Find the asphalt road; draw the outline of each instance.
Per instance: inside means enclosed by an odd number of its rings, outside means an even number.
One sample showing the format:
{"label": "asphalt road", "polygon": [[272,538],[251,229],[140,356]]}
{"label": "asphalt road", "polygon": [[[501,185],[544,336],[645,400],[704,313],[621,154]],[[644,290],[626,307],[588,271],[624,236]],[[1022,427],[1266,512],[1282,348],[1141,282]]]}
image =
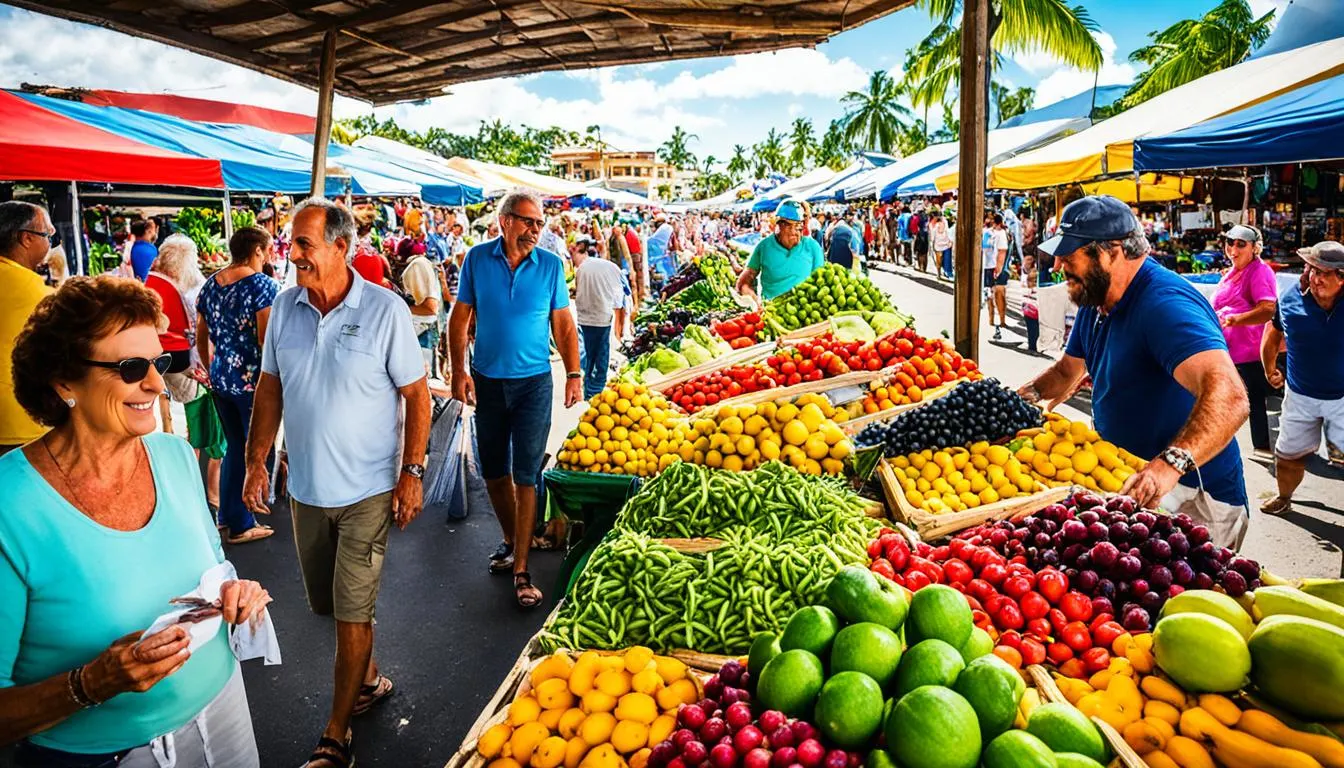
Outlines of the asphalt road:
{"label": "asphalt road", "polygon": [[[553,603],[559,554],[536,553],[531,571],[548,597],[544,607],[527,613],[516,607],[509,578],[487,574],[486,559],[501,536],[482,487],[475,486],[470,497],[468,518],[448,526],[442,518],[421,517],[406,531],[392,531],[379,602],[375,652],[384,672],[395,680],[398,691],[386,703],[356,721],[356,755],[362,765],[433,768],[445,764]],[[263,766],[300,766],[317,739],[328,713],[335,632],[330,619],[312,616],[306,608],[286,509],[269,519],[277,534],[265,541],[227,549],[243,576],[261,581],[275,597],[272,609],[284,658],[283,665],[268,668],[253,660],[243,666]],[[1245,552],[1282,575],[1342,576],[1341,549],[1344,544],[1344,477],[1313,461],[1292,512],[1272,518],[1254,510]],[[935,336],[952,326],[951,285],[934,280],[875,271],[873,279],[893,296],[901,310],[915,314],[919,332]],[[980,360],[982,368],[1015,387],[1048,363],[1048,358],[1023,352],[1024,338],[1011,333],[1002,343],[985,343]],[[1270,468],[1247,459],[1248,486],[1254,507],[1274,491]],[[551,446],[576,422],[581,409],[564,410],[558,401],[562,391],[558,374]],[[1064,406],[1085,414],[1086,401]],[[1243,427],[1241,444],[1249,445],[1249,431]],[[989,339],[987,323],[981,337]],[[1010,304],[1017,306],[1015,289]]]}

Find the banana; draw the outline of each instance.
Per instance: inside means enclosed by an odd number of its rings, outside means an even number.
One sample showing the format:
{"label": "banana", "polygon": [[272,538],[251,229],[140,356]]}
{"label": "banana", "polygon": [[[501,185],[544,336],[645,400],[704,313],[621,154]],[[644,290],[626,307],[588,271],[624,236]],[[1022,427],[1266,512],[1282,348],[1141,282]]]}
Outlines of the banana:
{"label": "banana", "polygon": [[1272,586],[1284,586],[1299,587],[1302,580],[1294,580],[1286,579],[1270,572],[1266,569],[1262,568],[1260,578],[1263,585]]}
{"label": "banana", "polygon": [[1157,699],[1151,699],[1144,704],[1143,713],[1146,718],[1151,718],[1161,720],[1173,727],[1179,724],[1180,716],[1180,710],[1168,703]]}
{"label": "banana", "polygon": [[1301,590],[1306,593],[1326,600],[1337,605],[1344,606],[1344,579],[1302,579],[1300,586]]}
{"label": "banana", "polygon": [[[1217,763],[1230,768],[1322,768],[1321,763],[1306,753],[1297,750],[1276,746],[1253,735],[1226,727],[1212,714],[1201,707],[1194,707],[1182,713],[1180,723],[1181,735],[1192,741],[1212,743],[1212,754]],[[1168,754],[1174,744],[1185,745],[1178,737],[1168,741]]]}
{"label": "banana", "polygon": [[1231,699],[1217,694],[1201,694],[1198,698],[1199,706],[1211,714],[1221,723],[1225,726],[1232,727],[1236,725],[1242,716],[1242,711]]}
{"label": "banana", "polygon": [[1138,754],[1145,755],[1151,752],[1164,750],[1167,740],[1161,731],[1145,720],[1140,720],[1129,724],[1124,728],[1122,735],[1126,743]]}
{"label": "banana", "polygon": [[1181,768],[1215,768],[1215,763],[1207,750],[1198,742],[1190,738],[1182,736],[1175,736],[1168,741],[1164,752]]}
{"label": "banana", "polygon": [[1280,747],[1285,747],[1303,752],[1314,758],[1327,768],[1344,768],[1344,744],[1337,740],[1326,736],[1298,731],[1291,728],[1269,713],[1255,710],[1250,710],[1243,713],[1242,717],[1237,724],[1237,729]]}
{"label": "banana", "polygon": [[1159,752],[1155,751],[1142,756],[1142,758],[1149,768],[1182,768],[1174,759],[1164,752]]}
{"label": "banana", "polygon": [[1141,679],[1140,688],[1148,698],[1165,702],[1179,709],[1185,709],[1187,705],[1187,699],[1184,691],[1172,683],[1154,675],[1150,675]]}

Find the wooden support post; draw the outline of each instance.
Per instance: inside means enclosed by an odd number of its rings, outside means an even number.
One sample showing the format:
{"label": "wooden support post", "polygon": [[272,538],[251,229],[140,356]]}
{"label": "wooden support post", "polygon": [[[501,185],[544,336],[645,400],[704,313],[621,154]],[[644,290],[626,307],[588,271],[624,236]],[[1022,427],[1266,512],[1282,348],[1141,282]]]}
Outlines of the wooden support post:
{"label": "wooden support post", "polygon": [[230,197],[228,191],[225,191],[222,197],[223,214],[222,221],[222,226],[223,236],[226,243],[231,239],[234,233],[233,223],[232,219]]}
{"label": "wooden support post", "polygon": [[956,278],[955,288],[954,341],[957,352],[970,359],[979,359],[979,319],[982,265],[980,249],[985,191],[988,113],[989,0],[966,0],[963,5],[960,98],[960,145],[956,240],[954,258]]}
{"label": "wooden support post", "polygon": [[313,147],[312,182],[310,192],[312,196],[323,196],[325,191],[327,156],[328,143],[330,138],[336,62],[336,47],[338,30],[330,29],[324,34],[320,66],[320,81],[318,93],[318,107]]}
{"label": "wooden support post", "polygon": [[85,262],[86,258],[81,205],[79,199],[77,183],[72,180],[69,185],[72,215],[72,225],[74,236],[71,245],[73,249],[67,248],[67,256],[73,253],[75,264],[74,274],[81,276],[86,275]]}

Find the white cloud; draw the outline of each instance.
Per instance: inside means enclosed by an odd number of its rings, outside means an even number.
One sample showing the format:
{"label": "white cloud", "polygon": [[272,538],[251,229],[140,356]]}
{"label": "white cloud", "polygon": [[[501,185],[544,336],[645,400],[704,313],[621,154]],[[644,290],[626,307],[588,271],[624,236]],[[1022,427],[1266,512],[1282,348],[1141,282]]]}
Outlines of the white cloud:
{"label": "white cloud", "polygon": [[787,110],[789,117],[795,117],[801,115],[806,109],[800,104],[795,102],[789,104]]}
{"label": "white cloud", "polygon": [[683,71],[660,91],[664,97],[679,100],[690,100],[706,98],[738,98],[782,94],[796,96],[838,97],[848,91],[862,87],[869,73],[848,57],[832,60],[823,52],[813,49],[790,49],[777,52],[739,55],[732,58],[731,64],[698,77]]}
{"label": "white cloud", "polygon": [[[1136,68],[1127,61],[1116,61],[1117,44],[1112,36],[1105,32],[1094,32],[1093,35],[1101,47],[1103,58],[1102,68],[1096,73],[1062,66],[1055,62],[1050,66],[1032,70],[1018,58],[1014,60],[1034,74],[1048,73],[1036,84],[1034,106],[1041,107],[1075,95],[1093,87],[1094,82],[1098,85],[1128,84],[1133,82],[1137,74]],[[1033,58],[1029,63],[1040,66]]]}

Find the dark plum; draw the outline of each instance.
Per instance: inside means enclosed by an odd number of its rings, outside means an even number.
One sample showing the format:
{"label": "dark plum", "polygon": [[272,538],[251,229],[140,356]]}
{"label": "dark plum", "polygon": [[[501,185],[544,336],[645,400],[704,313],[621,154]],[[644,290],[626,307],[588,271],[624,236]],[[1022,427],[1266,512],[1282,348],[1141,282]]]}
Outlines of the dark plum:
{"label": "dark plum", "polygon": [[1151,618],[1149,613],[1143,607],[1135,606],[1125,612],[1122,623],[1125,628],[1132,632],[1145,632],[1151,627]]}
{"label": "dark plum", "polygon": [[1097,512],[1089,509],[1077,515],[1077,519],[1086,525],[1091,525],[1092,523],[1099,522],[1101,518]]}
{"label": "dark plum", "polygon": [[1099,581],[1099,577],[1096,571],[1090,570],[1084,570],[1079,572],[1078,576],[1073,581],[1074,585],[1077,589],[1085,594],[1091,594],[1097,587]]}
{"label": "dark plum", "polygon": [[1113,522],[1109,525],[1109,537],[1116,541],[1126,541],[1129,535],[1129,527],[1127,523],[1122,520]]}
{"label": "dark plum", "polygon": [[1165,561],[1169,560],[1173,553],[1169,543],[1161,539],[1154,538],[1147,541],[1147,554],[1153,559],[1160,561]]}
{"label": "dark plum", "polygon": [[1048,548],[1051,544],[1051,538],[1049,534],[1042,532],[1034,533],[1033,541],[1035,545],[1040,548]]}
{"label": "dark plum", "polygon": [[1149,581],[1141,578],[1138,578],[1131,581],[1128,592],[1133,595],[1140,596],[1150,591],[1150,585]]}
{"label": "dark plum", "polygon": [[1105,613],[1114,615],[1114,610],[1112,601],[1108,598],[1104,597],[1094,597],[1092,600],[1093,615],[1096,616]]}
{"label": "dark plum", "polygon": [[1138,511],[1133,516],[1133,521],[1148,526],[1153,525],[1156,521],[1157,517],[1154,513],[1146,511]]}
{"label": "dark plum", "polygon": [[1195,575],[1193,583],[1196,589],[1211,589],[1215,584],[1213,577],[1207,573],[1199,573]]}
{"label": "dark plum", "polygon": [[1208,528],[1202,525],[1196,525],[1187,529],[1183,528],[1190,540],[1194,544],[1202,544],[1211,540],[1211,534]]}
{"label": "dark plum", "polygon": [[1079,555],[1086,551],[1086,545],[1079,543],[1072,544],[1064,548],[1061,554],[1062,559],[1067,562],[1072,562],[1076,560]]}
{"label": "dark plum", "polygon": [[1248,588],[1248,583],[1246,578],[1240,573],[1234,570],[1227,570],[1222,577],[1222,584],[1228,595],[1235,598],[1245,594]]}
{"label": "dark plum", "polygon": [[1065,539],[1076,542],[1080,542],[1086,539],[1088,535],[1088,530],[1086,525],[1078,520],[1069,520],[1063,524],[1062,529]]}
{"label": "dark plum", "polygon": [[1088,529],[1089,537],[1094,541],[1107,539],[1109,535],[1109,527],[1103,523],[1099,521],[1088,524]]}
{"label": "dark plum", "polygon": [[1181,532],[1173,532],[1166,539],[1171,548],[1173,557],[1183,557],[1189,552],[1190,546],[1189,540],[1185,534]]}
{"label": "dark plum", "polygon": [[1149,526],[1142,522],[1136,521],[1130,525],[1129,539],[1133,542],[1142,542],[1148,539],[1151,533]]}
{"label": "dark plum", "polygon": [[1141,573],[1143,566],[1142,560],[1138,557],[1131,555],[1125,555],[1118,559],[1116,563],[1116,570],[1122,575],[1126,577],[1134,577]]}
{"label": "dark plum", "polygon": [[1103,578],[1098,582],[1097,591],[1100,595],[1109,599],[1113,599],[1117,597],[1117,592],[1115,583],[1108,579]]}
{"label": "dark plum", "polygon": [[1159,565],[1155,565],[1150,568],[1148,573],[1150,586],[1155,590],[1160,592],[1166,590],[1173,582],[1173,576],[1171,570],[1165,566]]}
{"label": "dark plum", "polygon": [[1092,559],[1089,552],[1084,552],[1079,555],[1075,561],[1075,565],[1079,570],[1092,568],[1093,566]]}
{"label": "dark plum", "polygon": [[1092,547],[1090,551],[1090,558],[1093,565],[1100,569],[1110,569],[1115,565],[1120,556],[1120,552],[1115,545],[1109,542],[1099,542]]}

